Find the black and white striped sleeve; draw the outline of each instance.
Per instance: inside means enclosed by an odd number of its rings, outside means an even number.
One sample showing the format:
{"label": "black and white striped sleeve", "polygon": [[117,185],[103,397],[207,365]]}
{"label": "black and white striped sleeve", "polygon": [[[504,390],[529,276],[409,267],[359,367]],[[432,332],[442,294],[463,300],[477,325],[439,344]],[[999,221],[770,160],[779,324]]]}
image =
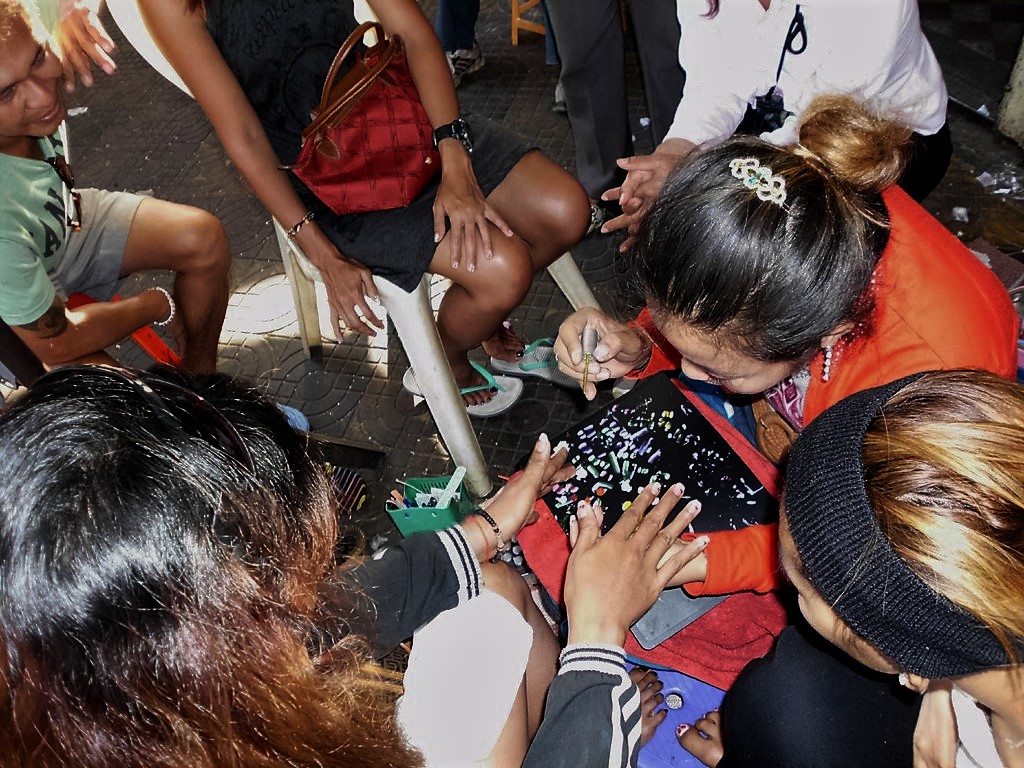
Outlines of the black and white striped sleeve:
{"label": "black and white striped sleeve", "polygon": [[[373,653],[378,656],[384,655],[442,612],[478,596],[483,588],[482,571],[461,527],[457,525],[439,532],[416,534],[393,545],[349,570],[344,571],[321,587],[321,604],[327,614],[326,632],[337,634],[330,621],[331,605],[339,606],[340,612],[334,616],[349,628],[373,639]],[[344,608],[356,602],[356,617]]]}
{"label": "black and white striped sleeve", "polygon": [[636,765],[641,723],[640,693],[626,673],[624,650],[620,647],[607,645],[569,645],[561,652],[559,672],[549,690],[544,718],[524,762],[524,768],[557,768],[574,766],[598,766],[612,768],[623,768]]}

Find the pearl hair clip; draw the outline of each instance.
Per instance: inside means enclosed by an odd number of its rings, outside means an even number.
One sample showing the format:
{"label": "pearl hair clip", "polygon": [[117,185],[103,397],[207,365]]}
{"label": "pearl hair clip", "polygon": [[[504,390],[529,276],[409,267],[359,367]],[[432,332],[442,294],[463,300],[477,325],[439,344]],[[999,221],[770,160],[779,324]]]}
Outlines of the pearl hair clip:
{"label": "pearl hair clip", "polygon": [[745,187],[755,192],[758,199],[775,203],[781,207],[786,199],[785,182],[782,177],[773,175],[772,171],[766,167],[762,167],[756,158],[737,158],[730,161],[729,165],[733,176],[741,181]]}

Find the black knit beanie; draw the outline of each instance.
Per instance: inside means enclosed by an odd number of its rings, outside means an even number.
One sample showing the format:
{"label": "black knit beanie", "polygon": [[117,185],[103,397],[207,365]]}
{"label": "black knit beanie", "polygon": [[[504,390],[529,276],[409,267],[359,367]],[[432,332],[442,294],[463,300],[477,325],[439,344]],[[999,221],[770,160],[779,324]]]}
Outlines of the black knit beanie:
{"label": "black knit beanie", "polygon": [[787,523],[809,581],[848,626],[902,670],[933,679],[959,676],[1011,663],[996,637],[976,619],[927,586],[894,551],[878,525],[865,489],[862,460],[863,442],[870,423],[892,397],[925,374],[917,374],[892,383],[854,394],[833,406],[816,418],[797,440],[788,459],[784,503]]}

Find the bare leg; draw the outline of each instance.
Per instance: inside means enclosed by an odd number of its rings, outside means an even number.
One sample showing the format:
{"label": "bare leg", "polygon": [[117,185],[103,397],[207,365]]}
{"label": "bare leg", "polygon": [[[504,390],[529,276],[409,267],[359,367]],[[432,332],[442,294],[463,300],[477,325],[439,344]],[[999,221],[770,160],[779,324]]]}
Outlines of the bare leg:
{"label": "bare leg", "polygon": [[524,677],[511,712],[488,763],[492,766],[520,766],[530,743],[540,724],[548,688],[557,670],[559,647],[556,639],[533,601],[529,588],[520,576],[506,565],[488,563],[483,568],[486,588],[502,596],[521,612],[533,630],[533,641]]}
{"label": "bare leg", "polygon": [[181,320],[184,334],[182,355],[184,367],[197,372],[212,372],[216,365],[218,341],[227,305],[229,289],[230,250],[226,234],[219,220],[205,211],[148,197],[139,207],[128,236],[122,270],[123,275],[147,269],[175,270],[174,297]]}
{"label": "bare leg", "polygon": [[[458,386],[463,387],[484,383],[481,378],[469,365],[467,353],[493,335],[507,316],[524,298],[532,282],[534,272],[527,247],[521,238],[504,236],[497,228],[491,227],[494,257],[478,259],[476,271],[470,273],[464,268],[452,269],[447,238],[440,243],[431,264],[431,270],[454,281],[443,299],[438,313],[438,331]],[[481,391],[464,396],[468,404],[483,403],[492,398],[492,393]]]}
{"label": "bare leg", "polygon": [[488,202],[508,223],[514,232],[526,242],[535,272],[544,269],[582,238],[589,224],[590,204],[585,191],[573,177],[538,150],[524,156],[488,198]]}
{"label": "bare leg", "polygon": [[[449,277],[454,283],[443,301],[438,317],[439,332],[459,387],[483,383],[468,364],[467,351],[485,342],[488,353],[504,359],[513,359],[517,350],[500,334],[501,324],[526,295],[535,273],[549,265],[582,237],[589,222],[589,201],[581,186],[566,172],[539,152],[530,152],[521,159],[487,200],[511,226],[516,236],[509,239],[492,227],[493,259],[478,259],[476,272],[470,273],[464,269],[452,270],[446,240],[442,240],[431,263],[431,271]],[[490,393],[480,392],[466,396],[467,403],[473,404],[490,400]]]}

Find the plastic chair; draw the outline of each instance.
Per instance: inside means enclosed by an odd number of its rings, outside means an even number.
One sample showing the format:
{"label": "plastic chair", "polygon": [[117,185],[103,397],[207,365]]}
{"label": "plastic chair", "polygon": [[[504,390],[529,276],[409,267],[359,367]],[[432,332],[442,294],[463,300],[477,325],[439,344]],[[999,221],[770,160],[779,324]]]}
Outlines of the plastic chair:
{"label": "plastic chair", "polygon": [[546,32],[544,24],[528,20],[522,15],[532,9],[539,6],[540,0],[511,0],[511,38],[513,46],[518,45],[519,30],[524,30],[544,35]]}
{"label": "plastic chair", "polygon": [[[382,303],[394,326],[416,376],[424,398],[453,461],[467,469],[465,484],[478,497],[490,493],[492,482],[476,436],[441,345],[429,299],[429,276],[425,276],[416,290],[409,294],[387,279],[375,276],[375,281]],[[321,279],[318,271],[288,236],[280,223],[273,220],[286,274],[291,286],[302,344],[308,356],[317,354],[321,346],[321,339],[314,281]],[[140,15],[135,0],[108,0],[107,7],[127,40],[144,59],[164,77],[186,93],[191,93],[155,44]],[[599,305],[568,251],[547,269],[574,309]]]}

